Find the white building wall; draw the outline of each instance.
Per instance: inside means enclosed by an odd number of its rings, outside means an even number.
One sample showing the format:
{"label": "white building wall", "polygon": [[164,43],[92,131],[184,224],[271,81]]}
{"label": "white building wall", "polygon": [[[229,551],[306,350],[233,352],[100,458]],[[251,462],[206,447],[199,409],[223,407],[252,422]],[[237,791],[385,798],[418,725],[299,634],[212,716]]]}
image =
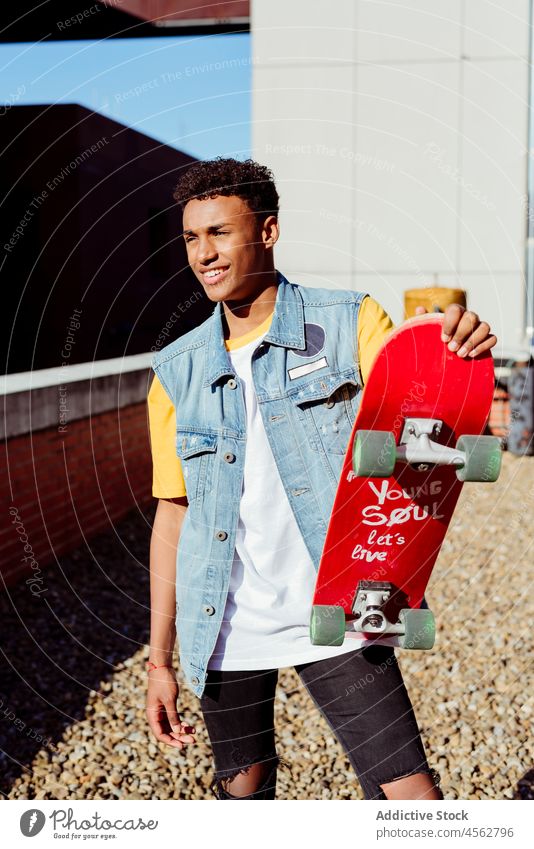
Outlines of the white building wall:
{"label": "white building wall", "polygon": [[253,90],[253,157],[273,168],[281,198],[281,239],[277,247],[276,265],[291,279],[304,284],[365,290],[378,299],[398,323],[403,319],[404,289],[427,285],[458,285],[467,290],[469,306],[491,322],[506,351],[513,352],[523,344],[528,102],[528,0],[298,0],[252,0]]}

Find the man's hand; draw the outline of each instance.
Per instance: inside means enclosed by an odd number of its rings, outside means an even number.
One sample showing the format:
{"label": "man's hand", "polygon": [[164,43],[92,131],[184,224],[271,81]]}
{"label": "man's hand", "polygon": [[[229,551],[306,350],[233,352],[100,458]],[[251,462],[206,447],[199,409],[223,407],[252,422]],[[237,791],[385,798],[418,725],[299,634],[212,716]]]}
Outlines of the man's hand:
{"label": "man's hand", "polygon": [[195,728],[182,721],[176,709],[179,688],[174,670],[162,667],[148,672],[148,683],[146,703],[146,713],[149,725],[157,740],[175,748],[183,749],[186,744],[195,742]]}
{"label": "man's hand", "polygon": [[[467,356],[472,357],[479,355],[492,348],[497,343],[497,337],[490,332],[490,327],[488,323],[480,320],[478,315],[458,304],[452,304],[445,308],[441,340],[447,344],[450,351],[455,352],[461,357]],[[416,308],[416,315],[422,315],[428,312],[425,307],[420,306]]]}

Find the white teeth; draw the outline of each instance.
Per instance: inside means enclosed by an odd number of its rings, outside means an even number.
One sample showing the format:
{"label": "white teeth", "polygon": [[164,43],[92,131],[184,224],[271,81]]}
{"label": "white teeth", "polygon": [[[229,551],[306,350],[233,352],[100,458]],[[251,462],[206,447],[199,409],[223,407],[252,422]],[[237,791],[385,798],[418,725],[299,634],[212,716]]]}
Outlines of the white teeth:
{"label": "white teeth", "polygon": [[204,273],[205,278],[211,278],[217,276],[225,271],[227,269],[221,268],[219,269],[215,269]]}

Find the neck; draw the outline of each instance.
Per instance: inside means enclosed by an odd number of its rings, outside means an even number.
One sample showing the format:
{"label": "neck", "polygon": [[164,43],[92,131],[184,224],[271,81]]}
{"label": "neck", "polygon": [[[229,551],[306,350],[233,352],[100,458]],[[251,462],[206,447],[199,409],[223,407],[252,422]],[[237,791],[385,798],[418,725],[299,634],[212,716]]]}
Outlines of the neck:
{"label": "neck", "polygon": [[225,339],[237,338],[251,331],[264,322],[267,317],[271,314],[274,308],[278,286],[276,270],[273,271],[268,282],[264,280],[264,286],[259,292],[250,296],[245,303],[241,303],[233,301],[223,301],[223,309],[225,321]]}

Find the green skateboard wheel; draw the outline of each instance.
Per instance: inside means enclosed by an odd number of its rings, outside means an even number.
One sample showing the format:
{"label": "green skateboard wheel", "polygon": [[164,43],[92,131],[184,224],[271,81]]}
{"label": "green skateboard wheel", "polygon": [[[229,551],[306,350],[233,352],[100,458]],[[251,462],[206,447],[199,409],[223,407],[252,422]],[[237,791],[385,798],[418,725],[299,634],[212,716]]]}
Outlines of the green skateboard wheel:
{"label": "green skateboard wheel", "polygon": [[313,605],[312,610],[310,624],[310,637],[312,645],[326,645],[339,646],[343,644],[345,633],[345,613],[343,608],[339,606],[329,605]]}
{"label": "green skateboard wheel", "polygon": [[433,613],[428,609],[414,609],[408,608],[400,611],[399,620],[404,626],[405,630],[404,634],[400,636],[399,643],[402,648],[414,650],[428,650],[433,647],[435,639],[435,621]]}
{"label": "green skateboard wheel", "polygon": [[353,445],[352,462],[355,475],[363,477],[375,477],[379,478],[390,477],[393,473],[396,461],[396,444],[394,434],[390,432],[384,431],[361,430],[356,433]]}
{"label": "green skateboard wheel", "polygon": [[501,444],[498,437],[490,436],[462,436],[457,440],[456,448],[466,453],[466,463],[455,471],[459,481],[488,482],[493,482],[497,480],[501,469],[502,455]]}

